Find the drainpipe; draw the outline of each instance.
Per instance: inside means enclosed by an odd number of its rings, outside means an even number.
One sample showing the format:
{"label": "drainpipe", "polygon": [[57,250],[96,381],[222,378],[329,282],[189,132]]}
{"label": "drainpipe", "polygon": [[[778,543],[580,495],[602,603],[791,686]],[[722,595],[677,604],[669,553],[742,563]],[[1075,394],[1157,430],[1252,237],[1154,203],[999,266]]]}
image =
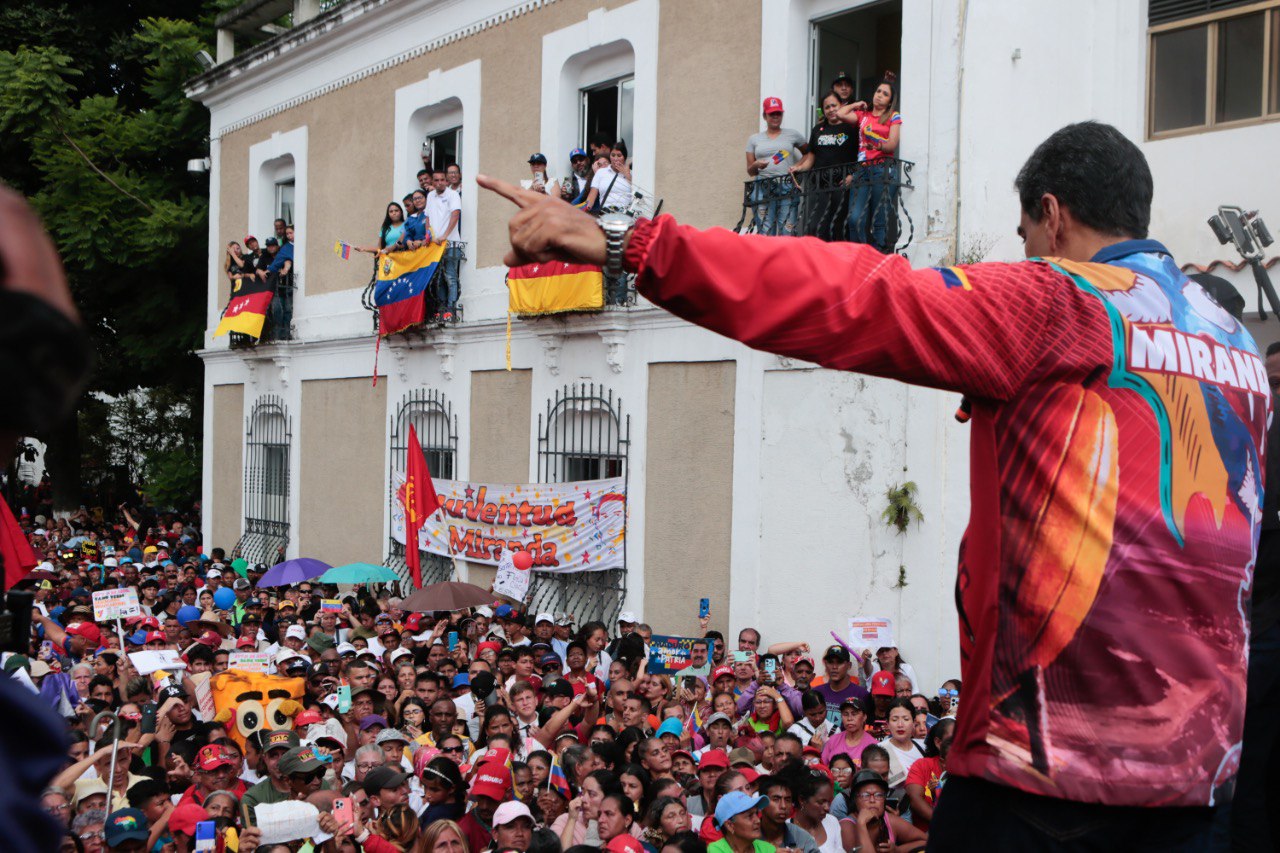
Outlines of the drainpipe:
{"label": "drainpipe", "polygon": [[957,52],[957,106],[955,154],[953,162],[955,194],[953,214],[954,232],[952,243],[952,258],[958,260],[961,240],[961,165],[960,160],[963,135],[964,68],[968,10],[969,6],[968,0],[960,0],[959,9]]}

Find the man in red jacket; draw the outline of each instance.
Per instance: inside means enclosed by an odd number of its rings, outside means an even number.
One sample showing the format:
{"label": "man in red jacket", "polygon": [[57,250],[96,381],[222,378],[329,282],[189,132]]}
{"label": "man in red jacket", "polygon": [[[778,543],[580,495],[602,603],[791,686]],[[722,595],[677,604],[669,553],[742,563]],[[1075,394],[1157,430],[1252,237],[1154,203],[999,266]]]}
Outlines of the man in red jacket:
{"label": "man in red jacket", "polygon": [[1183,275],[1165,247],[1147,237],[1154,183],[1142,152],[1112,127],[1088,121],[1060,129],[1036,149],[1017,177],[1027,262],[913,270],[905,259],[862,246],[691,229],[666,216],[636,223],[621,241],[616,223],[594,220],[562,203],[484,178],[478,180],[523,208],[511,221],[508,265],[546,261],[615,264],[620,247],[642,295],[682,317],[759,349],[820,364],[963,393],[971,400],[971,518],[960,552],[957,587],[965,697],[948,760],[949,777],[931,828],[931,849],[968,849],[977,837],[993,849],[1057,850],[1084,844],[1113,849],[1199,850],[1206,846],[1214,806],[1229,799],[1239,759],[1244,707],[1247,618],[1261,507],[1264,437],[1272,402],[1257,346],[1243,326]]}

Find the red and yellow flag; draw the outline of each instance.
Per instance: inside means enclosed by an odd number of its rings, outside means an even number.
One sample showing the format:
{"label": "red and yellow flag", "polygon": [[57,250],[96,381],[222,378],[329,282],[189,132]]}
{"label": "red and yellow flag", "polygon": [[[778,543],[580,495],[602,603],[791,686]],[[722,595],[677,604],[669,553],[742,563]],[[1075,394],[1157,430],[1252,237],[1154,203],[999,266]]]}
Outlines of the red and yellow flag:
{"label": "red and yellow flag", "polygon": [[604,306],[603,273],[599,266],[553,262],[540,264],[532,264],[509,268],[507,276],[509,291],[509,312],[520,315],[536,315],[600,309]]}
{"label": "red and yellow flag", "polygon": [[260,338],[269,305],[273,297],[274,286],[271,281],[252,276],[241,279],[236,282],[221,320],[214,334],[214,338],[230,332],[246,334],[256,339]]}

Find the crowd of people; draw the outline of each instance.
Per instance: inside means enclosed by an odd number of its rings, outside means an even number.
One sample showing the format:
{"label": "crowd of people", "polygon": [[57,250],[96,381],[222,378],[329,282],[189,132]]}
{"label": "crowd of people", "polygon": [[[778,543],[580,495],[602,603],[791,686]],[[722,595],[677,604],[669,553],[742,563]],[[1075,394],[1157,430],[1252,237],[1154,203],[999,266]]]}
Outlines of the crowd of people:
{"label": "crowd of people", "polygon": [[[896,168],[902,121],[898,108],[897,77],[889,71],[875,89],[870,102],[853,99],[854,85],[847,73],[839,72],[820,101],[823,117],[807,134],[783,127],[784,105],[779,97],[767,97],[762,104],[766,129],[750,136],[746,145],[746,169],[754,181],[751,198],[757,233],[772,235],[810,234],[828,239],[867,243],[884,252],[893,251],[891,218],[897,205],[898,178]],[[801,198],[808,191],[815,201],[802,213]]]}
{"label": "crowd of people", "polygon": [[[734,646],[704,618],[688,664],[701,675],[648,671],[650,626],[624,611],[615,624],[576,623],[571,613],[527,613],[508,602],[453,612],[406,612],[390,588],[339,588],[311,581],[277,589],[257,586],[268,565],[251,565],[203,544],[197,515],[147,515],[124,506],[119,524],[87,513],[68,520],[23,514],[19,524],[43,562],[24,584],[36,597],[29,654],[7,654],[3,670],[39,693],[67,722],[70,746],[63,768],[43,795],[43,808],[65,829],[64,851],[190,851],[207,821],[241,853],[257,850],[390,851],[613,851],[617,853],[764,853],[777,847],[837,853],[854,849],[920,849],[942,786],[961,683],[949,680],[932,696],[924,695],[912,668],[894,648],[856,650],[837,642],[813,657],[803,641],[764,642],[757,629],[740,629]],[[296,703],[240,701],[233,714],[208,714],[198,684],[228,670],[234,653],[263,652],[276,682],[254,687]],[[296,801],[312,817],[305,837],[264,841],[261,808]],[[141,612],[121,624],[94,621],[94,591],[136,588]],[[169,650],[183,661],[175,672],[140,673],[131,653]],[[93,720],[104,710],[118,714],[120,729]],[[294,683],[297,694],[271,692]]]}

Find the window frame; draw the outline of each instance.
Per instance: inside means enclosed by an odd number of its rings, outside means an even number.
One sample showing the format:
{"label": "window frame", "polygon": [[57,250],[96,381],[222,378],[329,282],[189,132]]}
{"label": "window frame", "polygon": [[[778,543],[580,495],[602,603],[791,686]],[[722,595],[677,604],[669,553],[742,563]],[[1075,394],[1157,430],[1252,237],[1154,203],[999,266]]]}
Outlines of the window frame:
{"label": "window frame", "polygon": [[[1280,46],[1275,38],[1280,18],[1280,0],[1263,0],[1259,2],[1221,11],[1198,15],[1149,27],[1147,33],[1146,140],[1152,141],[1280,121],[1280,103],[1276,99],[1272,86],[1280,86],[1280,80],[1272,80],[1272,73]],[[1155,41],[1158,36],[1171,32],[1206,25],[1206,69],[1205,122],[1197,125],[1161,131],[1155,131],[1156,57]],[[1261,115],[1228,121],[1217,121],[1220,26],[1222,22],[1259,13],[1263,13],[1263,31]],[[1270,110],[1273,104],[1278,108],[1274,111]]]}
{"label": "window frame", "polygon": [[611,89],[616,92],[615,123],[618,132],[613,135],[626,141],[629,154],[634,148],[634,141],[622,135],[623,84],[630,81],[632,85],[630,135],[634,136],[635,122],[635,109],[634,98],[636,85],[635,80],[636,76],[634,69],[629,73],[590,85],[578,87],[579,106],[578,131],[579,147],[589,151],[589,137],[588,128],[589,124],[588,107],[590,93]]}

